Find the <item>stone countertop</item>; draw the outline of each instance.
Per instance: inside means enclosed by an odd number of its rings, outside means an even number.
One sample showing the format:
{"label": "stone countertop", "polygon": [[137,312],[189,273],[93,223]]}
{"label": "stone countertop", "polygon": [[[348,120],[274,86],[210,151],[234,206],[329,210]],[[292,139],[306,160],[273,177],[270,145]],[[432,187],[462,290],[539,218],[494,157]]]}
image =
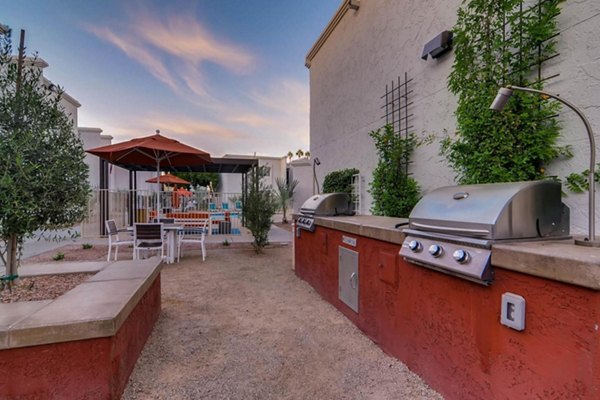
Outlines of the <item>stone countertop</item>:
{"label": "stone countertop", "polygon": [[315,217],[315,221],[316,225],[349,233],[359,235],[365,237],[401,245],[405,236],[400,229],[395,226],[399,224],[406,224],[402,227],[407,227],[408,219],[402,218],[386,217],[366,215],[358,215],[354,216],[322,217]]}
{"label": "stone countertop", "polygon": [[[575,245],[572,239],[566,240],[552,240],[504,243],[500,243],[492,245],[492,266],[587,288],[600,291],[600,248],[594,248]],[[407,223],[408,219],[362,215],[357,216],[315,217],[315,225],[401,245],[405,235],[395,225],[401,223]]]}
{"label": "stone countertop", "polygon": [[595,248],[575,245],[572,239],[568,240],[537,241],[496,244],[492,246],[492,257],[491,261],[493,266],[584,287],[598,291],[600,287],[600,248]]}
{"label": "stone countertop", "polygon": [[133,261],[119,261],[111,263],[101,271],[73,289],[54,300],[0,304],[0,350],[45,344],[112,336],[113,337],[160,272],[162,264],[159,258],[150,258],[145,260]]}

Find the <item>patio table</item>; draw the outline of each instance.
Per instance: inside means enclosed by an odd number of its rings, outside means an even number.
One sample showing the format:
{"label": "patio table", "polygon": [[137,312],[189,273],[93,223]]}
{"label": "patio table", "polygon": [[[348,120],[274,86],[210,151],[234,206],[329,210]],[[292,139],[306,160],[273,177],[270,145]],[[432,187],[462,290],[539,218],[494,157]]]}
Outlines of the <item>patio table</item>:
{"label": "patio table", "polygon": [[[174,263],[176,258],[177,250],[177,232],[183,229],[183,225],[177,224],[163,223],[163,229],[166,233],[167,244],[166,261],[169,264]],[[127,227],[127,230],[133,232],[133,227]]]}
{"label": "patio table", "polygon": [[175,262],[177,251],[177,232],[183,229],[183,225],[179,224],[163,224],[163,229],[167,234],[167,248],[166,263],[170,264]]}

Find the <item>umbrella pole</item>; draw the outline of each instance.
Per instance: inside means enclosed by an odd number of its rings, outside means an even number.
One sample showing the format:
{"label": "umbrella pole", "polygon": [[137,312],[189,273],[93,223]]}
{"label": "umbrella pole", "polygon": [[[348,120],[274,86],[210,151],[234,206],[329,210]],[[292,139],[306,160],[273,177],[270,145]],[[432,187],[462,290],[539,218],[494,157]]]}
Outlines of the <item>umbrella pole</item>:
{"label": "umbrella pole", "polygon": [[156,207],[157,213],[156,212],[157,218],[161,218],[160,198],[161,193],[160,192],[160,178],[159,180],[160,174],[160,161],[157,156],[157,171],[156,169],[157,177],[157,181],[156,185],[157,193]]}

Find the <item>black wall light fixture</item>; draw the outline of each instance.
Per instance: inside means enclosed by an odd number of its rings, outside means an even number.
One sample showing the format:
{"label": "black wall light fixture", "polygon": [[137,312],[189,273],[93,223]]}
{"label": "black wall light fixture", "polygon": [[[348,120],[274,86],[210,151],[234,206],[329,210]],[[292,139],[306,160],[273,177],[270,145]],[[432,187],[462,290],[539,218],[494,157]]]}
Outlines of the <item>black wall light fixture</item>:
{"label": "black wall light fixture", "polygon": [[421,58],[426,61],[429,55],[433,58],[437,58],[439,57],[451,49],[453,34],[451,31],[443,31],[430,41],[424,46]]}
{"label": "black wall light fixture", "polygon": [[354,10],[358,10],[360,6],[360,0],[349,0],[348,2],[349,8]]}

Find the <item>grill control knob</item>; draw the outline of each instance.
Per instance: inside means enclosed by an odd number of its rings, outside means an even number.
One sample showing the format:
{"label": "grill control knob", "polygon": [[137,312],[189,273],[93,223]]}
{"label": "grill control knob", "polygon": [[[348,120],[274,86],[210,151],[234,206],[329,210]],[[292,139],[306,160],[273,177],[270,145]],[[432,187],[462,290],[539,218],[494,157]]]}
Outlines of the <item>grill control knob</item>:
{"label": "grill control knob", "polygon": [[468,262],[470,258],[470,257],[468,252],[462,249],[458,249],[453,253],[453,257],[458,263],[463,264]]}
{"label": "grill control knob", "polygon": [[413,252],[420,252],[422,249],[422,245],[419,241],[415,240],[411,240],[408,244],[409,249]]}
{"label": "grill control knob", "polygon": [[440,246],[436,244],[432,244],[429,248],[428,251],[433,257],[437,257],[436,258],[441,256],[443,252],[443,248]]}

